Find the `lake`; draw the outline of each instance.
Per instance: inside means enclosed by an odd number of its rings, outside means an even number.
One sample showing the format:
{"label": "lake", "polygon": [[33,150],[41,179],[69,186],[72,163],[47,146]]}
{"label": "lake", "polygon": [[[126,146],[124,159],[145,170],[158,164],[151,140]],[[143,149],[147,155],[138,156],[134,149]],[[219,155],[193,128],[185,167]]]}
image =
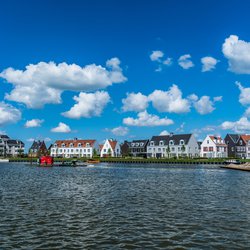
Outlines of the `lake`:
{"label": "lake", "polygon": [[1,163],[0,171],[0,249],[127,249],[250,249],[250,172],[244,172],[224,169],[214,166],[177,166],[149,165],[101,164],[95,167],[63,168],[43,168],[26,166],[22,164],[5,164]]}

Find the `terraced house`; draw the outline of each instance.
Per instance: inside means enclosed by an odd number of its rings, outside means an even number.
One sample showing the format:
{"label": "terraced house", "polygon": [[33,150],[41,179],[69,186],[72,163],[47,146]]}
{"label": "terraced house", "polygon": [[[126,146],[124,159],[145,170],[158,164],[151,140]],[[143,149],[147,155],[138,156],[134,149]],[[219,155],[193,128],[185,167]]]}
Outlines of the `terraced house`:
{"label": "terraced house", "polygon": [[228,147],[224,140],[219,136],[208,135],[202,143],[201,146],[201,151],[200,155],[201,157],[210,158],[224,158],[228,157],[227,147],[228,149]]}
{"label": "terraced house", "polygon": [[147,147],[149,140],[134,140],[130,142],[126,141],[124,141],[124,142],[121,146],[121,152],[122,156],[126,156],[141,157],[146,158],[147,156]]}
{"label": "terraced house", "polygon": [[9,136],[5,135],[0,135],[0,156],[5,157],[7,156],[14,157],[23,155],[24,151],[24,147],[25,145],[21,140],[11,139]]}
{"label": "terraced house", "polygon": [[79,140],[76,138],[73,140],[57,140],[52,146],[50,151],[51,151],[50,155],[54,157],[60,157],[71,158],[75,157],[78,158],[82,157],[91,158],[96,154],[98,154],[99,150],[99,148],[98,144],[96,140]]}
{"label": "terraced house", "polygon": [[199,155],[199,146],[197,141],[194,135],[192,134],[171,134],[169,135],[157,136],[153,136],[149,142],[147,146],[147,157],[150,158],[157,158],[186,157],[198,157]]}

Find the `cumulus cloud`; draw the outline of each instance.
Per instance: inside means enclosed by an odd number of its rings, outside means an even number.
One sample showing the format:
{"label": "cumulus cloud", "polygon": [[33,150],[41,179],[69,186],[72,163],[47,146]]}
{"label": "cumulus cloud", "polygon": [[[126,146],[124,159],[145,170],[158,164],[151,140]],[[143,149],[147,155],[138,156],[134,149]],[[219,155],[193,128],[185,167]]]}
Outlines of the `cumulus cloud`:
{"label": "cumulus cloud", "polygon": [[138,113],[137,118],[128,117],[123,119],[123,123],[129,126],[141,126],[139,127],[146,126],[150,127],[159,126],[167,126],[173,124],[174,122],[166,117],[164,118],[160,118],[159,116],[151,114],[148,114],[147,111],[143,111],[143,112]]}
{"label": "cumulus cloud", "polygon": [[103,111],[105,107],[110,101],[110,97],[108,93],[104,91],[98,91],[94,93],[85,93],[81,92],[78,96],[74,96],[73,99],[77,102],[69,111],[62,113],[62,115],[69,118],[78,119],[82,117],[89,118],[95,116],[100,116]]}
{"label": "cumulus cloud", "polygon": [[168,91],[156,90],[151,94],[149,96],[149,100],[152,101],[153,107],[157,109],[156,110],[160,112],[179,113],[186,113],[190,111],[190,103],[188,99],[182,98],[182,93],[176,84],[172,85]]}
{"label": "cumulus cloud", "polygon": [[93,64],[87,65],[83,67],[73,64],[61,63],[57,64],[53,62],[45,63],[47,62],[40,62],[37,64],[31,64],[26,66],[25,70],[17,70],[12,68],[8,68],[1,72],[0,76],[8,82],[12,84],[14,88],[10,93],[5,96],[6,99],[23,103],[29,108],[41,108],[48,103],[56,104],[61,103],[61,93],[66,90],[79,91],[93,91],[111,86],[112,84],[125,82],[127,79],[123,74],[120,64],[120,60],[117,58],[112,58],[106,62],[106,68],[99,65]]}
{"label": "cumulus cloud", "polygon": [[229,37],[225,39],[225,41],[222,46],[222,51],[224,55],[228,60],[229,68],[227,69],[235,73],[244,74],[250,74],[250,42],[247,42],[243,40],[239,40],[239,37],[235,35],[230,35]]}
{"label": "cumulus cloud", "polygon": [[20,110],[19,110],[11,105],[7,104],[3,102],[0,102],[0,126],[6,125],[7,124],[14,123],[18,122],[21,118],[21,114]]}
{"label": "cumulus cloud", "polygon": [[71,132],[71,130],[69,126],[64,123],[60,122],[59,122],[58,126],[54,128],[51,129],[51,132],[62,133],[67,133]]}
{"label": "cumulus cloud", "polygon": [[128,134],[129,133],[129,129],[127,127],[119,126],[120,127],[116,127],[112,129],[108,130],[109,131],[115,135],[118,136],[124,136]]}
{"label": "cumulus cloud", "polygon": [[237,133],[245,133],[250,131],[250,122],[246,117],[242,117],[237,121],[226,121],[221,124],[221,129],[226,130],[231,130]]}
{"label": "cumulus cloud", "polygon": [[206,56],[208,57],[205,57],[201,58],[202,68],[202,72],[213,71],[211,70],[215,69],[216,64],[220,61],[212,57]]}
{"label": "cumulus cloud", "polygon": [[240,82],[236,82],[236,84],[238,87],[240,91],[239,101],[242,105],[246,105],[250,104],[250,88],[244,88]]}
{"label": "cumulus cloud", "polygon": [[156,61],[160,62],[161,60],[162,57],[163,59],[164,53],[162,51],[158,50],[154,51],[152,51],[151,55],[150,53],[150,57],[151,61]]}
{"label": "cumulus cloud", "polygon": [[167,130],[163,130],[159,135],[163,136],[164,135],[169,135],[170,134]]}
{"label": "cumulus cloud", "polygon": [[189,96],[188,97],[188,98],[192,103],[194,107],[199,114],[203,115],[211,113],[215,110],[215,108],[214,106],[216,102],[221,102],[223,97],[222,96],[218,96],[214,97],[211,101],[210,96],[203,96],[199,98],[197,95],[193,94]]}
{"label": "cumulus cloud", "polygon": [[184,69],[188,69],[192,67],[194,67],[194,65],[192,61],[189,59],[191,59],[191,55],[190,54],[187,54],[180,56],[178,60],[178,64]]}
{"label": "cumulus cloud", "polygon": [[144,111],[148,106],[148,97],[139,92],[140,93],[127,93],[127,97],[121,100],[123,104],[122,109],[124,112],[129,111],[136,111],[134,112]]}
{"label": "cumulus cloud", "polygon": [[37,119],[34,119],[26,121],[25,125],[23,125],[27,128],[36,127],[40,127],[41,125],[44,121],[45,120]]}
{"label": "cumulus cloud", "polygon": [[245,112],[244,115],[246,117],[250,117],[250,107],[248,107]]}

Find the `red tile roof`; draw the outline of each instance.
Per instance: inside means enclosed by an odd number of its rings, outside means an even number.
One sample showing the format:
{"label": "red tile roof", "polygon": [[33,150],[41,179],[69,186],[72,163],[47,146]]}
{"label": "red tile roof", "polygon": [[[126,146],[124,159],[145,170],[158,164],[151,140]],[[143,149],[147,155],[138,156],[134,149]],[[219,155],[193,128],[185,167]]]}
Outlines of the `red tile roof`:
{"label": "red tile roof", "polygon": [[250,135],[241,135],[241,137],[246,143],[249,139],[250,141]]}
{"label": "red tile roof", "polygon": [[115,149],[117,142],[118,141],[109,140],[109,143],[112,149],[115,150]]}
{"label": "red tile roof", "polygon": [[[227,144],[225,144],[224,140],[219,136],[209,136],[217,146],[227,146]],[[217,142],[215,141],[218,140]]]}

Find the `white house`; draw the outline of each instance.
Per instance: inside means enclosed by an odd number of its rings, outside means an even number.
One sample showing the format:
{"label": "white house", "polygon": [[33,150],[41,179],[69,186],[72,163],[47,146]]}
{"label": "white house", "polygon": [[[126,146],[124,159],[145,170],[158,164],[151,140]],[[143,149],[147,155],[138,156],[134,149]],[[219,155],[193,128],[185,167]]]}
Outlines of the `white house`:
{"label": "white house", "polygon": [[109,139],[109,140],[107,139],[103,145],[100,145],[100,156],[103,157],[119,157],[121,155],[121,151],[119,143],[115,140]]}
{"label": "white house", "polygon": [[198,157],[199,155],[199,147],[198,143],[193,134],[172,134],[168,135],[158,136],[153,136],[149,142],[147,146],[147,157],[150,158],[160,158],[181,157],[179,156],[186,157]]}
{"label": "white house", "polygon": [[11,139],[6,135],[0,135],[0,156],[11,156],[15,157],[20,155],[24,153],[24,146],[25,146],[23,142],[19,140]]}
{"label": "white house", "polygon": [[224,141],[220,136],[216,136],[208,135],[202,143],[201,146],[201,150],[200,155],[201,157],[214,158],[224,158],[228,157],[228,153],[227,146]]}
{"label": "white house", "polygon": [[58,140],[52,145],[50,155],[54,157],[63,157],[67,158],[78,157],[76,158],[83,157],[92,158],[94,154],[99,154],[99,146],[96,140],[79,140],[76,138],[73,140]]}

